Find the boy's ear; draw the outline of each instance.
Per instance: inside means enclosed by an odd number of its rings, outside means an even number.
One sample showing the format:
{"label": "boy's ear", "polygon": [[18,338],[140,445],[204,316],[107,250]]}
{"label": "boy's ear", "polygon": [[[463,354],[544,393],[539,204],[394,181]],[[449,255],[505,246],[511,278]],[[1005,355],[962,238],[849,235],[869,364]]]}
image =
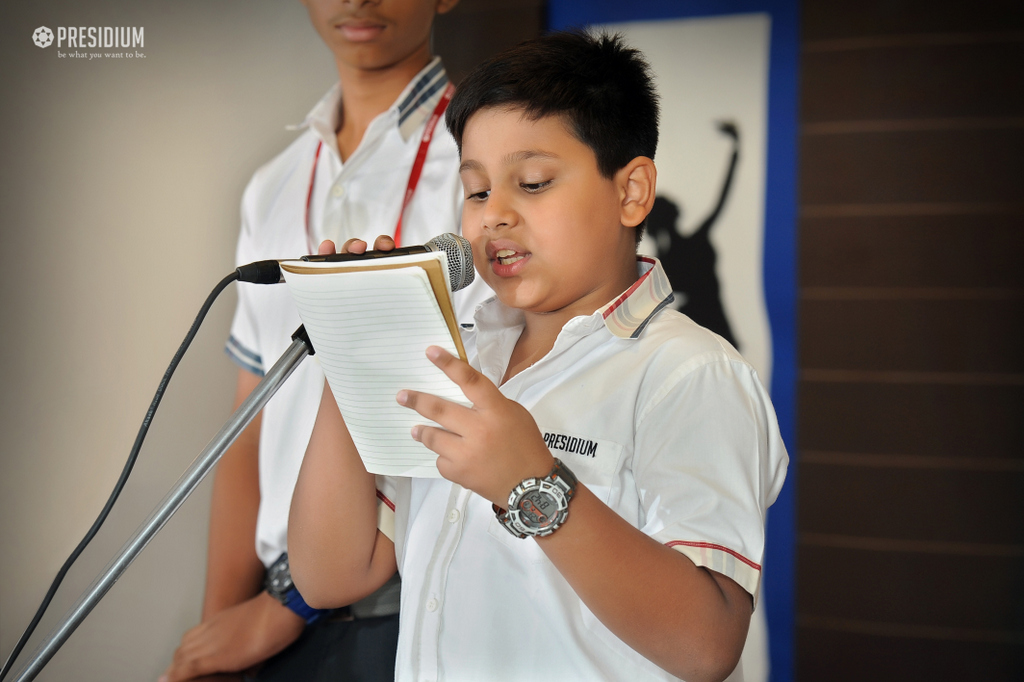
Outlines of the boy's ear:
{"label": "boy's ear", "polygon": [[615,177],[620,193],[620,223],[627,227],[635,227],[641,224],[651,210],[655,200],[657,170],[652,159],[642,156],[635,158],[617,172]]}
{"label": "boy's ear", "polygon": [[436,0],[436,4],[435,8],[437,14],[444,14],[450,11],[458,4],[459,0]]}

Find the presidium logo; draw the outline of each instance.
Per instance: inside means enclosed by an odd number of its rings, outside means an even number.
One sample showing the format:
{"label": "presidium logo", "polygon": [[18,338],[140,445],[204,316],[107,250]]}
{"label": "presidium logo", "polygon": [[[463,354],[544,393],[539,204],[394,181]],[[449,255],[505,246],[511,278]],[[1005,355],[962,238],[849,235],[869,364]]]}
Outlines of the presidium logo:
{"label": "presidium logo", "polygon": [[33,31],[33,41],[39,48],[47,48],[53,41],[54,36],[52,31],[48,27],[42,26]]}
{"label": "presidium logo", "polygon": [[[59,58],[74,58],[91,60],[101,58],[119,58],[124,59],[143,58],[147,55],[134,49],[144,47],[144,27],[79,26],[72,27],[58,26],[56,33],[57,47],[75,48],[75,51],[61,52],[59,48],[57,52]],[[41,48],[48,48],[54,41],[54,32],[46,26],[41,26],[33,32],[32,38],[35,45]],[[116,52],[99,50],[108,50],[112,48],[124,50]],[[79,48],[88,48],[96,51],[80,51]],[[133,48],[130,52],[122,48]]]}

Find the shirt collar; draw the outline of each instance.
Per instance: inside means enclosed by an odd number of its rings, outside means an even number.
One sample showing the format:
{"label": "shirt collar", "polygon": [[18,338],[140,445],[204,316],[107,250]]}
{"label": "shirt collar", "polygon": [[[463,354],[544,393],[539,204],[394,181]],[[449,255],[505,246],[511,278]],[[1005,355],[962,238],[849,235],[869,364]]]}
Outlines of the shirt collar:
{"label": "shirt collar", "polygon": [[407,141],[412,134],[432,113],[449,82],[448,78],[440,57],[436,57],[414,78],[399,96],[393,108],[397,107],[399,131]]}
{"label": "shirt collar", "polygon": [[[563,331],[569,331],[571,327],[582,336],[600,327],[599,319],[613,335],[620,338],[636,339],[655,315],[674,300],[673,289],[659,260],[649,256],[637,256],[638,279],[632,286],[615,299],[588,317],[576,318],[567,323]],[[476,322],[481,332],[524,325],[523,311],[506,307],[495,298],[491,298],[477,309]]]}
{"label": "shirt collar", "polygon": [[[431,114],[449,82],[447,75],[440,57],[434,57],[410,82],[398,97],[387,113],[394,112],[395,120],[403,139],[407,142],[411,135]],[[341,97],[341,85],[337,82],[309,112],[302,123],[288,129],[299,129],[308,127],[330,146],[338,129]]]}
{"label": "shirt collar", "polygon": [[637,264],[639,279],[621,295],[598,312],[603,316],[605,325],[613,335],[622,338],[637,338],[656,313],[671,303],[674,298],[672,287],[659,260],[653,257],[637,256]]}

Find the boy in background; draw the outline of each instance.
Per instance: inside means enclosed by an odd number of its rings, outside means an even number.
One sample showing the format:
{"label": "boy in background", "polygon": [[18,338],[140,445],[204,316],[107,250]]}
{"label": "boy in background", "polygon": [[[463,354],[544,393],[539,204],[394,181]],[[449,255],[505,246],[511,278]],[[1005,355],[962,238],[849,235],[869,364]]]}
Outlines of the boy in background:
{"label": "boy in background", "polygon": [[477,309],[474,329],[463,336],[469,364],[431,346],[426,355],[464,390],[473,407],[464,407],[427,394],[401,390],[396,400],[441,426],[416,426],[410,435],[438,454],[439,479],[375,477],[366,472],[327,386],[293,498],[289,534],[295,579],[307,600],[320,606],[342,604],[373,590],[398,567],[403,579],[397,679],[722,680],[735,670],[759,590],[766,510],[781,490],[788,460],[769,399],[754,371],[727,342],[668,307],[673,291],[658,261],[635,255],[643,224],[656,199],[657,101],[647,66],[639,53],[613,38],[567,32],[528,42],[483,65],[462,84],[445,116],[460,150],[464,190],[463,235],[472,242],[478,272],[498,296]]}
{"label": "boy in background", "polygon": [[[431,56],[430,37],[434,16],[451,10],[459,0],[303,0],[315,29],[333,53],[340,80],[308,114],[301,134],[285,151],[257,171],[243,194],[237,264],[270,258],[296,257],[312,252],[320,241],[389,234],[391,243],[421,244],[442,232],[457,231],[462,200],[457,147],[443,126],[435,127],[452,93],[441,59]],[[186,633],[163,680],[175,682],[214,673],[244,671],[271,658],[255,675],[257,680],[392,679],[397,636],[399,584],[396,576],[360,603],[327,613],[308,607],[291,582],[288,569],[286,531],[291,494],[314,421],[323,385],[323,374],[315,361],[304,362],[222,459],[217,469],[212,500],[206,588],[201,624]],[[234,405],[240,404],[290,344],[290,336],[301,323],[285,287],[243,285],[226,352],[240,365]],[[481,283],[455,296],[461,319],[468,319],[485,288]]]}

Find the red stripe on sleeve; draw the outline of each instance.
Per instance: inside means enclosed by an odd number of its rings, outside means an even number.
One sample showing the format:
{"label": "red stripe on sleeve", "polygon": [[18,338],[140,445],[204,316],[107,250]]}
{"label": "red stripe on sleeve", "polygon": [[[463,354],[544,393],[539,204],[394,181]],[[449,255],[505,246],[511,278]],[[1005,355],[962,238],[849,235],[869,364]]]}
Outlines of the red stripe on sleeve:
{"label": "red stripe on sleeve", "polygon": [[386,504],[391,510],[393,513],[395,510],[395,504],[391,501],[378,489],[376,493],[377,498]]}
{"label": "red stripe on sleeve", "polygon": [[720,545],[704,542],[671,541],[665,544],[667,547],[682,546],[686,546],[719,550],[727,553],[758,571],[761,571],[761,566],[743,556],[735,551]]}

